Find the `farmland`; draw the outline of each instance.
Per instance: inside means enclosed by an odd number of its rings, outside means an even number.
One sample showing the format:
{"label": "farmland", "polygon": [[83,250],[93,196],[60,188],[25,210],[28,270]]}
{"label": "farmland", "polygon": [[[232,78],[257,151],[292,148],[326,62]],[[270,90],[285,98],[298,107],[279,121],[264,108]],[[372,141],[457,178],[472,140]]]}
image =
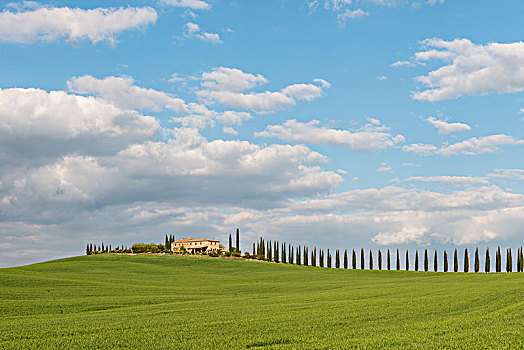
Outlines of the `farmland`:
{"label": "farmland", "polygon": [[125,256],[107,254],[77,257],[0,270],[0,348],[17,349],[48,348],[71,349],[75,348],[212,349],[272,348],[279,349],[384,348],[524,348],[524,273],[480,274],[332,269],[230,259],[143,255]]}

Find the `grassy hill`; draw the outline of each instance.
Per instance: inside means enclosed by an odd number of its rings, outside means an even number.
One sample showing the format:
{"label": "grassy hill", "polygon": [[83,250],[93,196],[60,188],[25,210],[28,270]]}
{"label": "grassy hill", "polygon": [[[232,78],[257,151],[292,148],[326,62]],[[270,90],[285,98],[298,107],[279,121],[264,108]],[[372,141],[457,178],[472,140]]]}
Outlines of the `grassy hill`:
{"label": "grassy hill", "polygon": [[70,349],[74,348],[213,349],[271,348],[282,349],[382,348],[524,348],[524,274],[481,274],[343,270],[221,259],[203,259],[175,256],[126,256],[94,255],[59,260],[27,266],[0,270],[0,348],[35,348]]}

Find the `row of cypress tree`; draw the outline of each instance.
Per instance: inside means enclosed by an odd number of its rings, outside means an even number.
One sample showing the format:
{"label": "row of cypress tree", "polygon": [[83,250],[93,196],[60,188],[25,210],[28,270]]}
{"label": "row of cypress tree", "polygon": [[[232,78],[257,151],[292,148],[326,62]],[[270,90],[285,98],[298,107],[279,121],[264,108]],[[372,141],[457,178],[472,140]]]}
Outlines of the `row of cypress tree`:
{"label": "row of cypress tree", "polygon": [[[314,248],[311,252],[307,246],[300,246],[296,247],[285,243],[266,241],[261,237],[257,242],[253,243],[253,257],[269,261],[309,266],[307,265],[332,268],[333,257],[329,249],[325,252],[321,249]],[[451,260],[446,250],[443,251],[443,262],[442,271],[447,272],[470,272],[470,255],[466,247],[461,264],[456,247]],[[423,257],[419,259],[419,251],[415,250],[414,265],[414,271],[439,271],[438,251],[434,250],[432,262],[428,249],[424,249]],[[380,270],[402,270],[399,249],[396,249],[395,265],[392,265],[393,259],[392,254],[388,248],[385,257],[379,249],[375,266]],[[334,268],[357,269],[357,253],[354,248],[351,253],[351,265],[347,248],[342,255],[340,250],[336,249],[334,259]],[[517,249],[517,272],[524,272],[524,253],[522,247]],[[495,272],[502,272],[502,264],[503,260],[500,247],[495,251]],[[512,248],[507,248],[506,253],[506,261],[505,272],[513,272]],[[491,273],[491,261],[490,250],[486,248],[483,272]],[[473,272],[480,272],[480,255],[477,247],[473,259]],[[369,249],[368,258],[368,269],[372,271],[375,267],[373,251]],[[365,269],[366,254],[363,248],[360,248],[360,269]],[[405,250],[404,267],[406,271],[410,270],[409,250]],[[453,263],[451,271],[449,263]]]}
{"label": "row of cypress tree", "polygon": [[[112,245],[105,245],[102,241],[101,245],[93,245],[92,243],[88,243],[86,246],[86,255],[90,255],[100,253],[107,253],[113,251]],[[131,252],[131,250],[126,247],[125,248],[123,244],[121,247],[119,246],[114,249],[115,250],[120,252],[121,251],[127,251]]]}

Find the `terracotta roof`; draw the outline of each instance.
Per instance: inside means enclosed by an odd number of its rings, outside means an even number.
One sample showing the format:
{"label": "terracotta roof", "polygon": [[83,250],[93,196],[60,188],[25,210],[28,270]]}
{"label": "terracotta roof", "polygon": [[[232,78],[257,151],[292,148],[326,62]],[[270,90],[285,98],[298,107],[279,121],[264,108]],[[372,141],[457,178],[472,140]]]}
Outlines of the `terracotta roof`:
{"label": "terracotta roof", "polygon": [[177,243],[192,242],[210,241],[211,242],[218,242],[218,240],[207,239],[203,238],[199,239],[187,238],[183,238],[185,239],[178,240],[173,243]]}

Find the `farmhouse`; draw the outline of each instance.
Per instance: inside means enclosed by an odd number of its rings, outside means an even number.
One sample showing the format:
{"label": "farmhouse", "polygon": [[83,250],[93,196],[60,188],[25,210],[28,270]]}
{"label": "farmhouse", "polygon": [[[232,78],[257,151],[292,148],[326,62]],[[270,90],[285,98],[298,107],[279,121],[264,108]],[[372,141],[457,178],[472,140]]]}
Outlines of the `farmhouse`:
{"label": "farmhouse", "polygon": [[186,251],[190,253],[216,251],[220,250],[220,243],[218,240],[201,238],[199,239],[189,238],[185,238],[180,240],[173,242],[171,248],[172,251],[177,251],[184,247]]}

